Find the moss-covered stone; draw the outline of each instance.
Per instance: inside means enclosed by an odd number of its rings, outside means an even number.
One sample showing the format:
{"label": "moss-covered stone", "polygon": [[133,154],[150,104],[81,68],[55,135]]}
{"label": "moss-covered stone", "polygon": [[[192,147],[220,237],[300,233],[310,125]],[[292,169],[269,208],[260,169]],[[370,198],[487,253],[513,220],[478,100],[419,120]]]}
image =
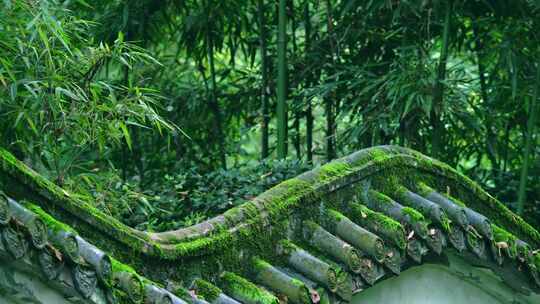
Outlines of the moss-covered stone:
{"label": "moss-covered stone", "polygon": [[239,276],[234,273],[230,272],[226,272],[221,275],[222,288],[227,294],[240,301],[245,303],[276,304],[280,304],[277,298],[269,292],[261,288],[249,281],[244,278]]}
{"label": "moss-covered stone", "polygon": [[193,284],[197,295],[198,297],[203,299],[210,303],[214,302],[215,298],[216,300],[222,292],[221,289],[210,283],[204,280],[200,279],[196,279]]}

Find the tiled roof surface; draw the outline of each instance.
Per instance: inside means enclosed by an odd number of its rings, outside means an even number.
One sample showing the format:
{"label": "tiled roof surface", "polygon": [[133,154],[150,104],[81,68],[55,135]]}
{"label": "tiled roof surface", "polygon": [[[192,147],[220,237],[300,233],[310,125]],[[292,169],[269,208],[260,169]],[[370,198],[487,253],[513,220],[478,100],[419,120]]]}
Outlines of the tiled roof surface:
{"label": "tiled roof surface", "polygon": [[435,260],[450,250],[476,266],[489,268],[517,292],[538,293],[540,289],[540,254],[538,250],[539,233],[470,181],[443,164],[412,151],[396,147],[379,147],[362,151],[314,170],[279,185],[246,204],[201,224],[181,230],[154,234],[130,229],[94,210],[87,211],[85,202],[49,183],[9,155],[0,157],[0,188],[5,194],[0,195],[0,258],[20,270],[38,274],[51,286],[70,296],[77,296],[89,303],[188,303],[309,303],[348,302],[353,295],[412,266]]}

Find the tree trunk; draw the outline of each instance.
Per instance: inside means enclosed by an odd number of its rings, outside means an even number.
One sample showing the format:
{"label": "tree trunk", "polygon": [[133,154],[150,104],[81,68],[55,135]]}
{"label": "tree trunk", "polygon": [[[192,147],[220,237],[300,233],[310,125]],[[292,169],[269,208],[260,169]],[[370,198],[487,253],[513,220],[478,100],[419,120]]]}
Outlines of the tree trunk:
{"label": "tree trunk", "polygon": [[537,116],[537,105],[538,93],[540,82],[540,63],[538,63],[536,77],[533,90],[533,94],[532,99],[530,103],[528,116],[526,140],[523,159],[523,162],[520,180],[518,196],[518,214],[523,214],[526,196],[526,187],[528,175],[528,170],[529,160],[530,154],[533,149],[534,144],[533,139],[536,124]]}
{"label": "tree trunk", "polygon": [[[489,110],[490,106],[488,96],[486,79],[485,74],[485,67],[482,61],[481,54],[483,47],[482,41],[480,36],[478,26],[474,20],[472,24],[473,33],[475,38],[475,51],[477,60],[477,64],[479,75],[480,85],[480,89],[483,103],[485,108]],[[487,156],[491,163],[492,169],[494,171],[499,168],[496,156],[496,148],[493,146],[497,144],[497,137],[493,134],[492,125],[492,119],[491,115],[484,116],[486,130],[485,143]]]}
{"label": "tree trunk", "polygon": [[[301,159],[301,146],[300,125],[300,121],[302,114],[301,97],[297,94],[295,94],[294,99],[294,119],[293,124],[294,134],[293,145],[295,149],[297,159]],[[296,34],[297,24],[294,11],[294,1],[290,1],[289,4],[290,5],[289,9],[291,15],[292,31],[292,54],[293,58],[296,58],[297,50]],[[297,89],[299,85],[299,81],[295,81],[291,84],[293,88]],[[295,59],[295,65],[293,65],[294,73],[298,72],[297,69],[298,65]]]}
{"label": "tree trunk", "polygon": [[[305,101],[307,102],[306,109],[306,154],[308,163],[312,165],[313,159],[313,123],[312,104],[309,98]],[[306,69],[307,67],[307,62],[309,62],[309,54],[311,50],[311,34],[311,24],[309,6],[309,0],[306,0],[304,4],[304,11],[305,33],[305,55]],[[311,71],[306,77],[306,87],[310,87],[313,83],[313,74]]]}
{"label": "tree trunk", "polygon": [[[214,117],[214,134],[218,143],[219,154],[221,165],[223,169],[227,169],[226,156],[225,143],[223,131],[222,126],[222,115],[217,99],[217,91],[216,76],[214,58],[214,48],[213,44],[212,33],[208,31],[207,36],[207,44],[208,60],[210,68],[212,89],[211,92],[211,96],[209,100],[209,104],[210,108],[213,113]],[[210,6],[212,1],[209,1],[209,8]]]}
{"label": "tree trunk", "polygon": [[[326,128],[326,152],[327,160],[330,161],[336,157],[335,144],[336,135],[335,128],[335,90],[331,93],[326,95],[324,99],[325,106],[326,120],[327,123]],[[330,60],[333,66],[334,63],[335,47],[333,39],[333,23],[332,8],[330,0],[326,0],[327,16],[327,21],[328,39],[330,46]],[[333,70],[331,67],[328,71],[328,74],[331,74]]]}
{"label": "tree trunk", "polygon": [[286,0],[280,0],[279,3],[278,37],[278,88],[277,97],[278,101],[277,106],[277,131],[278,135],[277,150],[277,155],[279,159],[284,159],[287,154],[287,106],[286,102],[287,94],[287,68],[286,53],[287,47],[286,26],[287,22],[286,13]]}
{"label": "tree trunk", "polygon": [[445,81],[447,60],[449,45],[449,40],[450,20],[452,7],[451,2],[453,0],[447,0],[444,7],[445,13],[443,30],[442,45],[437,71],[437,79],[434,88],[432,109],[430,115],[431,124],[433,129],[432,134],[432,157],[440,157],[444,150],[444,135],[445,137],[444,126],[441,117],[443,107],[444,87],[443,81]]}
{"label": "tree trunk", "polygon": [[267,37],[265,17],[265,9],[263,0],[258,0],[258,14],[260,35],[259,37],[260,41],[261,63],[261,72],[262,78],[261,93],[262,115],[262,121],[261,128],[262,132],[261,139],[261,158],[264,159],[269,156],[269,122],[270,118],[269,109],[269,98],[268,93],[269,89],[268,84],[268,66],[267,43]]}

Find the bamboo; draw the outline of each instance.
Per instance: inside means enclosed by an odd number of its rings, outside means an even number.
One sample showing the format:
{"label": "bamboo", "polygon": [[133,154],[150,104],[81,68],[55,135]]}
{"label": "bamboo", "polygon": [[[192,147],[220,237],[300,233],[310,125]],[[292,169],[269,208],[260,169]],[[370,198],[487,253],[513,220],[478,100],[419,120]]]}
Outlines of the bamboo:
{"label": "bamboo", "polygon": [[334,210],[328,210],[328,215],[325,219],[325,225],[328,230],[342,239],[368,255],[378,262],[383,262],[385,253],[384,250],[384,242],[376,235],[352,222],[352,221],[340,213]]}
{"label": "bamboo", "polygon": [[269,120],[270,122],[268,90],[269,92],[268,79],[268,64],[267,43],[267,39],[265,13],[265,6],[263,0],[258,0],[257,8],[260,34],[259,35],[260,45],[261,67],[262,82],[261,87],[262,120],[261,127],[262,134],[261,139],[261,158],[264,159],[269,156]]}
{"label": "bamboo", "polygon": [[8,202],[11,213],[14,218],[22,224],[27,231],[31,238],[31,242],[33,246],[39,249],[44,248],[47,243],[48,239],[48,232],[47,227],[43,220],[38,216],[21,205],[13,200],[8,198]]}
{"label": "bamboo", "polygon": [[112,266],[110,257],[104,252],[80,237],[76,236],[77,241],[80,254],[83,259],[95,269],[98,277],[106,286],[112,286]]}
{"label": "bamboo", "polygon": [[300,248],[288,240],[281,240],[278,245],[277,252],[285,257],[288,264],[294,269],[305,275],[307,277],[321,284],[327,288],[332,292],[336,292],[338,287],[337,277],[337,273],[336,269],[327,263],[315,257],[306,251]]}
{"label": "bamboo", "polygon": [[421,193],[423,197],[437,204],[442,207],[444,211],[448,214],[449,218],[455,223],[459,224],[462,228],[466,229],[468,227],[469,223],[466,212],[465,212],[464,208],[453,202],[444,196],[440,194],[430,187],[423,183],[419,183],[417,186]]}
{"label": "bamboo", "polygon": [[347,243],[331,234],[315,223],[311,221],[304,221],[303,226],[304,238],[314,247],[325,253],[330,255],[347,266],[352,272],[359,273],[360,271],[360,255],[356,250],[356,249]]}
{"label": "bamboo", "polygon": [[434,86],[433,99],[430,116],[431,124],[433,128],[432,135],[432,153],[434,157],[440,157],[444,147],[444,126],[441,119],[441,115],[444,97],[444,84],[446,73],[446,69],[449,46],[449,40],[450,22],[452,9],[451,0],[446,0],[444,10],[445,14],[443,26],[441,52],[437,69],[437,78]]}
{"label": "bamboo", "polygon": [[[306,117],[306,154],[308,163],[311,164],[313,160],[313,119],[312,104],[311,99],[307,98]],[[311,50],[312,44],[311,22],[309,6],[309,1],[305,0],[304,5],[304,10],[303,14],[304,16],[305,38],[305,49],[304,51],[306,59],[309,58],[309,54]],[[310,72],[306,78],[306,87],[310,87],[313,82],[313,72]]]}
{"label": "bamboo", "polygon": [[73,277],[74,285],[77,291],[81,294],[83,298],[87,299],[91,297],[96,291],[97,286],[97,282],[98,282],[96,273],[91,267],[81,264],[77,264],[73,269]]}
{"label": "bamboo", "polygon": [[15,259],[20,259],[25,256],[28,251],[29,244],[23,234],[19,231],[10,226],[0,227],[0,232],[3,244],[9,254]]}
{"label": "bamboo", "polygon": [[286,0],[279,0],[278,40],[278,46],[277,50],[278,54],[278,77],[277,81],[278,85],[277,96],[277,133],[278,137],[277,148],[277,157],[280,159],[284,159],[287,154],[287,106],[286,102],[287,96],[287,59],[286,61],[287,44],[286,29],[287,25],[286,6]]}
{"label": "bamboo", "polygon": [[308,304],[312,303],[309,290],[305,284],[298,280],[291,277],[264,261],[254,257],[253,262],[253,267],[255,274],[255,279],[260,283],[267,286],[277,292],[286,296],[291,302],[299,304]]}
{"label": "bamboo", "polygon": [[524,153],[518,195],[518,205],[517,212],[520,216],[523,213],[526,196],[526,186],[528,175],[529,159],[534,143],[533,135],[535,131],[537,117],[538,115],[537,105],[538,93],[540,85],[540,63],[537,63],[536,80],[533,89],[533,94],[529,110],[527,124],[527,136],[526,136]]}

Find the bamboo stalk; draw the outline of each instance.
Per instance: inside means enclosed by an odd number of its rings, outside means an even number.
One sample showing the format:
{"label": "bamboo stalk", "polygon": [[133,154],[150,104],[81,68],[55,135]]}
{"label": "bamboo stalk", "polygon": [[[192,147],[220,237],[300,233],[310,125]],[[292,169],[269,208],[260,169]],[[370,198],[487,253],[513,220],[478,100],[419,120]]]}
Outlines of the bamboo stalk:
{"label": "bamboo stalk", "polygon": [[104,252],[80,237],[76,236],[77,241],[80,254],[83,259],[95,269],[98,277],[106,286],[112,286],[112,265],[110,257]]}
{"label": "bamboo stalk", "polygon": [[356,250],[356,249],[347,243],[336,237],[312,221],[304,221],[303,226],[303,230],[304,238],[314,247],[325,253],[330,255],[347,266],[352,272],[359,273],[360,271],[360,255]]}
{"label": "bamboo stalk", "polygon": [[287,154],[287,78],[288,80],[287,71],[287,35],[286,31],[287,25],[286,0],[279,0],[278,21],[278,46],[277,50],[278,54],[278,73],[277,82],[278,86],[277,95],[277,133],[278,137],[277,146],[277,157],[280,159],[284,159]]}
{"label": "bamboo stalk", "polygon": [[329,232],[336,235],[342,239],[368,255],[378,262],[382,262],[384,259],[384,242],[376,235],[352,222],[352,221],[340,213],[334,210],[328,210],[324,222],[325,228],[327,228]]}
{"label": "bamboo stalk", "polygon": [[261,65],[262,84],[261,85],[261,98],[262,116],[261,129],[262,133],[261,138],[261,158],[264,159],[269,156],[269,123],[270,119],[269,108],[268,66],[267,41],[265,13],[264,0],[258,0],[257,5],[259,28],[260,31],[259,36],[260,47]]}
{"label": "bamboo stalk", "polygon": [[28,251],[29,244],[23,234],[19,231],[10,226],[6,226],[1,228],[0,227],[0,232],[3,244],[9,254],[15,259],[20,259],[25,256]]}
{"label": "bamboo stalk", "polygon": [[277,252],[285,257],[287,262],[291,267],[313,280],[321,284],[327,288],[332,292],[336,292],[338,288],[337,279],[337,273],[336,269],[327,263],[315,257],[308,252],[304,250],[287,240],[281,240],[278,245]]}
{"label": "bamboo stalk", "polygon": [[44,248],[47,243],[48,239],[48,232],[47,227],[43,220],[38,216],[15,201],[9,198],[7,199],[12,216],[24,226],[30,236],[32,245],[37,248],[40,249]]}
{"label": "bamboo stalk", "polygon": [[528,177],[529,162],[529,158],[535,144],[533,135],[534,135],[536,126],[536,122],[538,114],[537,105],[537,101],[539,93],[540,81],[540,63],[537,63],[536,79],[534,84],[533,91],[528,113],[527,126],[527,133],[525,141],[525,147],[523,153],[523,161],[520,179],[518,194],[518,203],[517,212],[520,216],[523,212],[525,203],[526,195],[526,186]]}
{"label": "bamboo stalk", "polygon": [[77,291],[81,294],[83,298],[87,299],[91,297],[96,291],[97,286],[97,282],[98,282],[96,273],[91,267],[81,264],[77,264],[73,269],[73,277],[74,285]]}
{"label": "bamboo stalk", "polygon": [[459,224],[462,228],[466,229],[468,227],[469,223],[466,212],[465,212],[464,208],[453,202],[444,196],[440,194],[430,187],[423,183],[418,183],[417,187],[421,195],[427,199],[437,204],[442,207],[444,211],[448,214],[449,218],[455,223]]}
{"label": "bamboo stalk", "polygon": [[263,260],[254,257],[253,262],[253,268],[256,275],[255,277],[258,282],[287,297],[291,302],[299,304],[308,304],[312,303],[309,290],[304,283],[296,279],[292,278]]}

